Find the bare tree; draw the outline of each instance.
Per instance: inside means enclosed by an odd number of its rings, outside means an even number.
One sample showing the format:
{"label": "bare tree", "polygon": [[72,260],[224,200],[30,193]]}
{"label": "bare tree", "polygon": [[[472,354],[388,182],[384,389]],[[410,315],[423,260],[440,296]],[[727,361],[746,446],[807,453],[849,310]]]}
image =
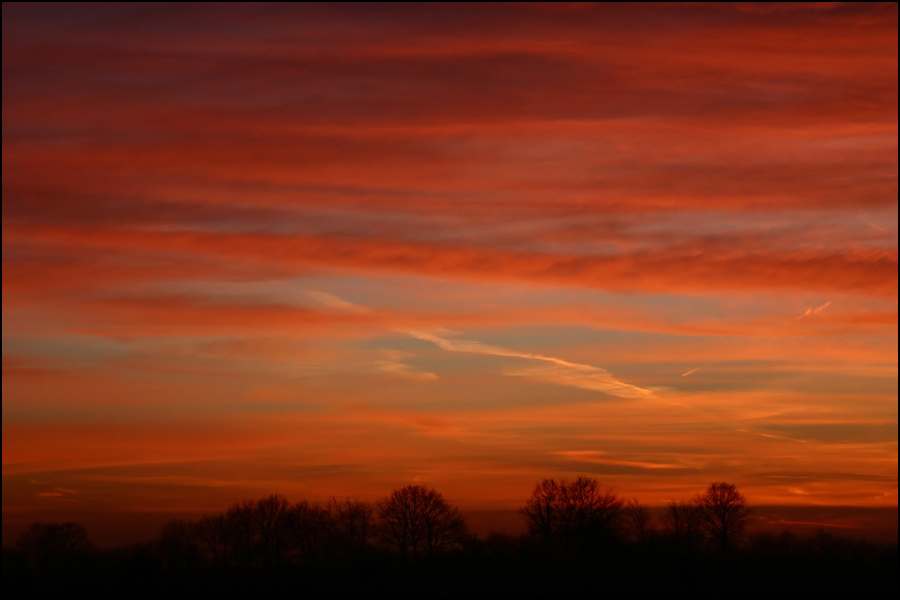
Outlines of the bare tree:
{"label": "bare tree", "polygon": [[662,515],[662,521],[664,528],[674,541],[677,548],[690,551],[696,547],[700,533],[701,519],[700,506],[695,502],[680,502],[670,501]]}
{"label": "bare tree", "polygon": [[438,491],[418,485],[411,485],[396,490],[379,504],[381,535],[387,543],[396,547],[403,557],[410,555],[415,558],[423,552],[430,556],[459,542],[465,537],[466,531],[464,519],[458,510],[447,502]]}
{"label": "bare tree", "polygon": [[626,524],[636,540],[642,544],[646,541],[647,535],[652,526],[649,508],[648,506],[640,504],[636,498],[633,498],[625,504],[624,513]]}
{"label": "bare tree", "polygon": [[559,540],[567,547],[577,545],[580,549],[589,551],[617,533],[621,526],[623,501],[610,489],[605,489],[597,479],[586,477],[579,477],[573,481],[564,481],[545,480],[538,484],[522,511],[527,520],[531,531],[541,536],[549,543]]}
{"label": "bare tree", "polygon": [[228,544],[230,548],[234,566],[251,567],[254,561],[257,537],[254,514],[255,510],[255,503],[249,499],[233,504],[227,511],[225,516]]}
{"label": "bare tree", "polygon": [[59,576],[72,574],[78,571],[79,567],[87,558],[92,546],[88,539],[87,532],[80,524],[73,522],[55,523],[37,522],[31,524],[20,536],[17,541],[17,547],[25,553],[32,568],[45,575]]}
{"label": "bare tree", "polygon": [[560,508],[560,493],[559,486],[554,479],[545,479],[536,485],[524,508],[520,511],[526,518],[531,533],[540,537],[548,544],[552,543],[556,529],[556,525]]}
{"label": "bare tree", "polygon": [[375,533],[375,518],[373,508],[369,503],[348,499],[341,501],[332,498],[328,508],[335,530],[335,534],[342,549],[348,557],[356,557],[363,554]]}
{"label": "bare tree", "polygon": [[560,528],[564,531],[569,539],[573,540],[584,550],[589,550],[618,532],[621,522],[623,501],[610,489],[605,489],[596,478],[578,477],[578,479],[560,486],[562,505]]}
{"label": "bare tree", "polygon": [[159,543],[167,569],[177,571],[195,568],[201,563],[202,552],[199,544],[195,525],[191,522],[178,519],[172,519],[165,524],[161,532]]}
{"label": "bare tree", "polygon": [[302,501],[293,506],[293,532],[294,542],[304,562],[308,565],[314,564],[329,544],[333,535],[333,523],[329,511],[318,504]]}
{"label": "bare tree", "polygon": [[740,536],[744,529],[750,512],[746,499],[737,489],[734,484],[723,482],[716,482],[711,484],[703,494],[699,495],[696,501],[700,509],[702,526],[711,539],[715,541],[724,555],[732,543]]}
{"label": "bare tree", "polygon": [[279,495],[271,495],[266,498],[257,500],[254,506],[254,523],[258,540],[259,554],[260,552],[264,566],[277,566],[282,563],[290,542],[292,513],[290,504],[287,499]]}
{"label": "bare tree", "polygon": [[200,519],[195,525],[195,534],[198,542],[205,551],[213,565],[217,565],[226,558],[226,553],[229,541],[228,536],[228,530],[225,515],[220,514],[215,516],[206,516]]}

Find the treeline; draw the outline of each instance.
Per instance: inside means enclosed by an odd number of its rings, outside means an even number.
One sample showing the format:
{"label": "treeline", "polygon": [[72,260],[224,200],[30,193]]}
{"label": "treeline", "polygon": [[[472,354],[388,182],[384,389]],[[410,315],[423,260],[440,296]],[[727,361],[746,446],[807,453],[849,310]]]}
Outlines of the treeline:
{"label": "treeline", "polygon": [[563,590],[584,591],[600,596],[721,597],[787,596],[796,597],[837,597],[852,590],[853,597],[893,597],[897,589],[897,547],[836,538],[823,533],[805,540],[789,534],[747,536],[745,530],[750,510],[744,497],[732,483],[716,482],[690,500],[669,503],[657,518],[636,499],[625,500],[593,478],[581,477],[571,480],[539,482],[520,511],[529,529],[522,537],[493,533],[482,539],[469,533],[462,513],[435,490],[416,485],[402,487],[377,503],[334,498],[328,503],[292,502],[279,495],[237,502],[223,512],[192,521],[171,519],[153,542],[105,551],[94,550],[83,527],[74,523],[34,523],[19,537],[16,547],[3,553],[3,591],[17,597],[82,596],[289,597],[317,596],[416,597],[540,597]]}
{"label": "treeline", "polygon": [[304,501],[294,504],[278,494],[257,500],[237,502],[223,513],[194,521],[172,520],[163,527],[158,543],[165,569],[183,570],[200,567],[228,566],[244,569],[275,569],[291,564],[313,568],[321,564],[357,564],[376,551],[391,552],[405,560],[418,560],[451,550],[465,548],[469,540],[465,522],[459,510],[452,506],[435,490],[413,484],[397,490],[379,503],[373,504],[352,499],[332,500],[325,505]]}

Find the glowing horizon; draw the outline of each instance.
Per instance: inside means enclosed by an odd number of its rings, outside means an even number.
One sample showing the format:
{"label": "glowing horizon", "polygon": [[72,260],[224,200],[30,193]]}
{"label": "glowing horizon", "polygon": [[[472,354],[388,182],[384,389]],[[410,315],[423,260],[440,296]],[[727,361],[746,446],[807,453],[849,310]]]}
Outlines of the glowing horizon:
{"label": "glowing horizon", "polygon": [[752,504],[897,507],[897,5],[832,3],[612,5],[587,5],[70,5],[3,4],[3,525],[69,514],[218,511],[237,499],[280,493],[292,499],[379,498],[405,483],[423,483],[467,509],[513,509],[523,505],[536,481],[585,474],[649,505],[690,498],[714,481],[733,481]]}

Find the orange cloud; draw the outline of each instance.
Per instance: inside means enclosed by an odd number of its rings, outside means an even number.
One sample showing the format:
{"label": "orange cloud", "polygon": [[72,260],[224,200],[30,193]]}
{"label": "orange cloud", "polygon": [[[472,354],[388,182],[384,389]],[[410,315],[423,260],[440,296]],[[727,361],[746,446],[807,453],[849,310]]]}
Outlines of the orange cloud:
{"label": "orange cloud", "polygon": [[[516,509],[543,477],[595,475],[625,494],[653,504],[688,498],[714,480],[735,481],[753,502],[896,506],[897,144],[897,7],[896,3],[385,5],[376,10],[320,3],[248,6],[56,5],[4,5],[3,194],[3,436],[4,526],[31,516],[100,513],[220,510],[236,499],[275,492],[315,500],[344,495],[377,499],[398,485],[420,481],[471,507]],[[462,330],[467,341],[437,332]]]}
{"label": "orange cloud", "polygon": [[[775,253],[736,247],[711,239],[649,251],[603,255],[565,255],[529,252],[506,252],[485,248],[387,240],[371,240],[325,236],[279,236],[255,234],[157,233],[138,231],[102,231],[41,228],[32,234],[36,238],[97,249],[133,251],[179,252],[219,260],[226,274],[230,269],[228,259],[249,265],[260,262],[283,272],[303,272],[311,268],[344,268],[385,269],[426,275],[433,273],[478,279],[497,278],[601,288],[619,291],[665,291],[767,289],[779,288],[850,292],[889,297],[897,293],[897,253],[896,249],[798,250]],[[11,242],[19,235],[10,230]],[[12,273],[10,285],[18,281]]]}

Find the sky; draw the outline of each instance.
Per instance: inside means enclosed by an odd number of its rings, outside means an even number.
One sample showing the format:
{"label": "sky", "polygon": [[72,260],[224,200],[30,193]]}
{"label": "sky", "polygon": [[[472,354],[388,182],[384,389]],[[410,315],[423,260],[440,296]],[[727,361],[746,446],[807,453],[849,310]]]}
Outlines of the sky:
{"label": "sky", "polygon": [[3,4],[2,298],[3,342],[2,462],[4,540],[34,520],[78,520],[128,538],[128,523],[175,514],[215,514],[237,500],[279,493],[294,501],[350,497],[373,501],[408,483],[432,486],[464,511],[509,511],[523,506],[537,481],[587,475],[650,506],[689,499],[715,480],[735,483],[752,505],[897,508],[898,20],[897,3],[435,4]]}

